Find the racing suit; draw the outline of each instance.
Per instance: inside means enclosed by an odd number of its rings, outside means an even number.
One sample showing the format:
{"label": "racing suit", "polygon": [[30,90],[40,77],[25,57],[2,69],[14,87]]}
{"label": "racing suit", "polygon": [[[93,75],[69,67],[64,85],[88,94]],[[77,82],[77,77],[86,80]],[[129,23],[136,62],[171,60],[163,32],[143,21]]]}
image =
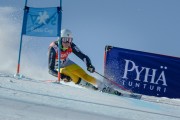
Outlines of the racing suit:
{"label": "racing suit", "polygon": [[[61,64],[60,73],[70,77],[75,84],[78,84],[81,80],[82,79],[87,82],[92,84],[96,86],[97,84],[97,82],[95,78],[89,75],[78,65],[69,59],[68,56],[69,54],[73,53],[82,60],[84,61],[87,67],[92,64],[88,56],[81,52],[79,48],[72,42],[70,47],[69,48],[65,50],[61,49],[60,64]],[[58,76],[58,41],[55,41],[51,43],[49,47],[49,58],[48,62],[49,72],[50,74],[56,77]]]}

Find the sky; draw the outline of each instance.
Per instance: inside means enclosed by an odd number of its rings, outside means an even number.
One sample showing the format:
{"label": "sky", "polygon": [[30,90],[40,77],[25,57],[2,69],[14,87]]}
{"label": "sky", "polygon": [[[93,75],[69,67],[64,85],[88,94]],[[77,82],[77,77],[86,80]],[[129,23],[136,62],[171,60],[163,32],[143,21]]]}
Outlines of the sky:
{"label": "sky", "polygon": [[[103,63],[104,49],[106,45],[135,50],[180,57],[180,46],[179,48],[180,40],[180,0],[62,0],[63,13],[62,14],[62,28],[67,28],[72,31],[74,38],[74,42],[85,54],[89,56],[93,64],[98,72],[103,73]],[[22,24],[23,10],[25,0],[0,0],[0,55],[1,71],[16,73],[16,69],[18,57],[19,44]],[[35,76],[39,79],[46,79],[53,78],[48,74],[47,63],[48,58],[47,53],[49,44],[57,38],[41,38],[24,36],[23,39],[23,44],[21,60],[21,67],[20,72],[25,75],[30,76]],[[50,7],[59,5],[59,0],[28,0],[28,6],[37,7]],[[80,59],[73,55],[69,57],[86,70],[86,66]]]}

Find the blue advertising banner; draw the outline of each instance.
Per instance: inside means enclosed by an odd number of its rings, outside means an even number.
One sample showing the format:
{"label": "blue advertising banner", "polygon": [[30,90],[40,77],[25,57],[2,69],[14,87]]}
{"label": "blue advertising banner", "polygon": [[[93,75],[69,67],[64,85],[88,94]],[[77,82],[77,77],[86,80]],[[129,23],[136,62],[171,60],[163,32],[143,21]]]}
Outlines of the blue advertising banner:
{"label": "blue advertising banner", "polygon": [[22,34],[28,35],[30,36],[47,37],[56,37],[60,35],[60,24],[61,22],[59,17],[61,13],[59,7],[40,8],[25,7],[25,11],[23,23],[23,27]]}
{"label": "blue advertising banner", "polygon": [[104,72],[105,76],[122,86],[126,89],[136,93],[153,96],[161,97],[176,98],[180,98],[180,58],[150,53],[143,52],[139,51],[131,50],[120,48],[108,46],[106,46],[105,59],[105,70]]}

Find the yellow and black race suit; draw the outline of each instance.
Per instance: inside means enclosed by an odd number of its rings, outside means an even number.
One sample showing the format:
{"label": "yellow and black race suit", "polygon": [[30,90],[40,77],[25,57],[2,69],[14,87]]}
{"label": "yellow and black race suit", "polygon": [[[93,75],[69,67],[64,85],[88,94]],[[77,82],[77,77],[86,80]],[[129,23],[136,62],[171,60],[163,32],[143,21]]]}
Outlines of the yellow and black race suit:
{"label": "yellow and black race suit", "polygon": [[[82,79],[94,85],[96,85],[96,79],[93,77],[89,75],[79,66],[68,58],[68,55],[72,53],[73,53],[78,57],[85,62],[86,66],[91,65],[91,62],[88,56],[81,52],[79,48],[73,43],[72,42],[71,47],[70,47],[66,50],[64,52],[61,48],[61,56],[60,60],[61,65],[60,72],[61,73],[70,77],[75,84],[78,84],[79,80]],[[58,45],[58,41],[54,41],[56,42],[52,42],[49,47],[49,61],[48,59],[49,67],[49,73],[52,75],[57,77],[58,75]]]}

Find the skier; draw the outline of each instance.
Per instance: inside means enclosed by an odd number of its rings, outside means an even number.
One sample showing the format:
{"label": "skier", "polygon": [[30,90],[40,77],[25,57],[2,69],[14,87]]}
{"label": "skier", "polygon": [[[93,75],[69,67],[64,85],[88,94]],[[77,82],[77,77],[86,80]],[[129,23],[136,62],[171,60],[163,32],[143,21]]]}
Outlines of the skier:
{"label": "skier", "polygon": [[[61,79],[65,81],[65,82],[69,82],[71,81],[78,85],[83,86],[87,88],[97,89],[101,90],[105,90],[106,92],[110,92],[112,93],[116,91],[108,87],[102,82],[89,75],[78,65],[69,59],[68,56],[69,54],[73,53],[82,60],[84,61],[87,67],[87,70],[91,73],[93,73],[95,71],[95,67],[93,66],[89,57],[82,52],[80,50],[73,42],[73,39],[71,31],[67,29],[63,29],[62,31],[61,29],[61,39],[60,41],[62,46],[61,47],[61,54],[60,61],[61,65],[60,71],[61,75]],[[52,42],[49,47],[49,73],[54,76],[57,77],[58,75],[58,40]]]}

